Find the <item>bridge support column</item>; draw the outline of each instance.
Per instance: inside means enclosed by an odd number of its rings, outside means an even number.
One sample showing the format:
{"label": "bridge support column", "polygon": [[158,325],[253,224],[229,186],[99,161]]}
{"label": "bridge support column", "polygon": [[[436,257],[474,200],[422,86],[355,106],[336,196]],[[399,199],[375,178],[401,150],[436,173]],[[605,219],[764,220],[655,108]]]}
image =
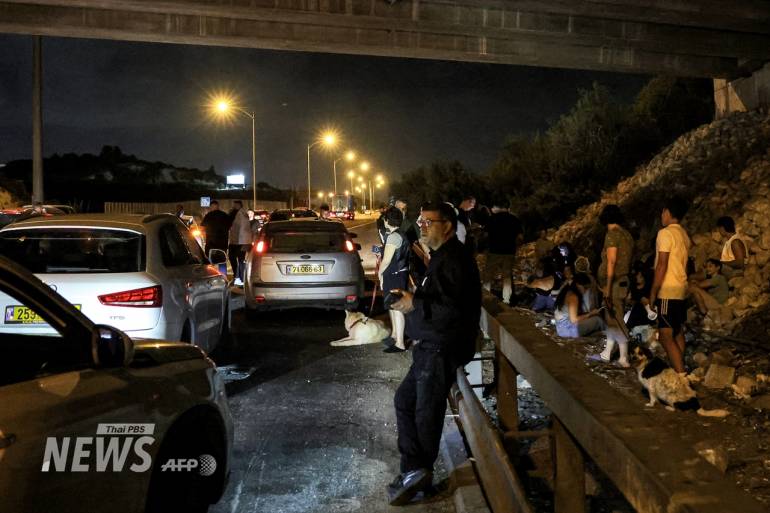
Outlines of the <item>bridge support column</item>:
{"label": "bridge support column", "polygon": [[733,112],[744,112],[761,108],[766,109],[770,108],[770,62],[748,77],[741,78],[730,81],[723,79],[714,79],[714,97],[716,109],[715,117],[719,119]]}
{"label": "bridge support column", "polygon": [[584,459],[582,451],[572,436],[558,418],[552,415],[555,450],[554,505],[554,513],[586,513],[585,486],[585,474]]}

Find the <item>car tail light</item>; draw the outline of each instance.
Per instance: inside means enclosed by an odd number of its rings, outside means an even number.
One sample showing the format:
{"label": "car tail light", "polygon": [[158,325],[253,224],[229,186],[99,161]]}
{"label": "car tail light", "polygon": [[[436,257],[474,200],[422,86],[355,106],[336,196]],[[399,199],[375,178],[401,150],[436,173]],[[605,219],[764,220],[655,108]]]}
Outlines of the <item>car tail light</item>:
{"label": "car tail light", "polygon": [[113,293],[98,296],[99,301],[104,305],[109,306],[144,307],[158,307],[162,306],[162,287],[158,285],[155,286]]}
{"label": "car tail light", "polygon": [[350,240],[346,240],[345,243],[345,247],[346,251],[351,252],[355,251],[355,247],[353,242]]}
{"label": "car tail light", "polygon": [[355,295],[347,295],[346,298],[346,302],[351,303],[355,302],[357,300],[357,296]]}
{"label": "car tail light", "polygon": [[256,303],[265,303],[266,299],[265,296],[261,295],[256,295],[255,298]]}
{"label": "car tail light", "polygon": [[267,248],[267,243],[262,239],[256,243],[255,249],[256,253],[260,254],[264,253]]}

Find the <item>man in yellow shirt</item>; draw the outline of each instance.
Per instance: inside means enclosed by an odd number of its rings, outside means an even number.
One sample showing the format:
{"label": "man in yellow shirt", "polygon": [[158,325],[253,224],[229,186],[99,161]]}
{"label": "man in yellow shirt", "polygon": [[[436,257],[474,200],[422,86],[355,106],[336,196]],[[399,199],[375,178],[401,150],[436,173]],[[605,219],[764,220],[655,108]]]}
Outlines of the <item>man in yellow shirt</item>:
{"label": "man in yellow shirt", "polygon": [[685,372],[683,357],[685,346],[685,341],[683,329],[686,316],[685,300],[688,287],[686,267],[691,243],[688,234],[679,224],[687,211],[688,204],[680,197],[667,200],[661,214],[661,222],[663,227],[658,233],[656,241],[656,253],[655,274],[650,295],[650,304],[656,307],[658,316],[659,340],[667,352],[671,366],[679,373]]}

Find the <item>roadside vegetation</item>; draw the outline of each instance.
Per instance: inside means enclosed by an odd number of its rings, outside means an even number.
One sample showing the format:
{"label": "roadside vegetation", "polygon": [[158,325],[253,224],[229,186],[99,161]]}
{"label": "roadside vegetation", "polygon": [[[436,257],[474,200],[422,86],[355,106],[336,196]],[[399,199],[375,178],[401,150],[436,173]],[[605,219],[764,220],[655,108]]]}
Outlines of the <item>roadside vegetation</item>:
{"label": "roadside vegetation", "polygon": [[581,91],[577,101],[570,111],[556,120],[543,133],[511,135],[502,147],[492,167],[483,174],[474,173],[459,162],[437,162],[406,174],[391,186],[392,195],[407,198],[411,205],[418,205],[437,196],[459,201],[464,194],[474,194],[481,203],[489,204],[496,199],[509,200],[513,208],[531,232],[542,226],[558,226],[569,218],[579,207],[593,202],[599,198],[602,192],[610,189],[682,134],[712,120],[714,111],[712,87],[710,81],[658,77],[650,80],[630,105],[619,102],[606,87],[595,83],[591,89]]}

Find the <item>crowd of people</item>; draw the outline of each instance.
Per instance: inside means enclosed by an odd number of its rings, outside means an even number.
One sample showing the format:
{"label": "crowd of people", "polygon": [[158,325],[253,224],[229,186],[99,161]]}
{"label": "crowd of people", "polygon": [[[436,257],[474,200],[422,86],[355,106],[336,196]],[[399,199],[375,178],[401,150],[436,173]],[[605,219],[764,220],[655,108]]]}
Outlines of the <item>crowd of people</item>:
{"label": "crowd of people", "polygon": [[737,233],[734,221],[729,217],[718,218],[717,227],[725,241],[720,259],[709,259],[701,270],[696,270],[690,257],[691,239],[681,223],[688,210],[687,202],[674,196],[666,201],[660,212],[660,226],[653,251],[647,255],[637,254],[637,242],[627,227],[621,208],[606,204],[598,220],[606,231],[596,273],[592,273],[589,258],[577,255],[569,241],[554,243],[542,229],[533,246],[538,269],[524,282],[513,279],[517,251],[523,240],[522,225],[502,201],[493,204],[491,210],[476,204],[476,199],[468,195],[456,208],[450,203],[424,204],[415,223],[408,220],[406,202],[400,199],[384,210],[378,225],[383,249],[377,270],[393,328],[391,336],[384,340],[387,352],[399,352],[413,346],[413,363],[395,398],[402,471],[387,488],[391,505],[407,504],[415,494],[429,486],[440,437],[446,395],[455,379],[455,370],[473,357],[477,337],[482,286],[489,291],[499,279],[503,303],[525,303],[536,311],[552,315],[557,336],[571,338],[601,333],[606,340],[603,351],[587,356],[591,360],[628,368],[631,334],[641,329],[654,330],[673,370],[684,374],[685,326],[689,301],[703,315],[725,303],[729,295],[728,279],[741,273],[748,260],[748,240]]}

